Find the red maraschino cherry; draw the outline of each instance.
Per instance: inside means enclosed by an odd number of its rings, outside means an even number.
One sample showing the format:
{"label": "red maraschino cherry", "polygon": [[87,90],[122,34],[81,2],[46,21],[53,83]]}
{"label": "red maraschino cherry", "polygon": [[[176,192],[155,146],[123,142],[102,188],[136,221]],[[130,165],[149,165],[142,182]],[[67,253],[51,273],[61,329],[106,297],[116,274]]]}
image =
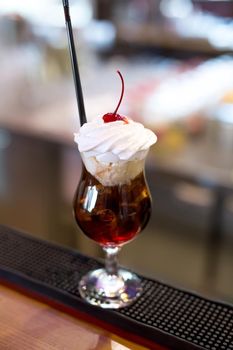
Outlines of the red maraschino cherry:
{"label": "red maraschino cherry", "polygon": [[118,115],[117,112],[119,108],[123,98],[124,92],[124,80],[122,75],[120,71],[117,71],[120,77],[122,85],[122,89],[120,98],[117,106],[114,112],[112,113],[108,113],[103,116],[104,123],[107,123],[117,121],[121,121],[119,120],[126,122],[124,123],[128,123],[128,121],[127,117],[123,116],[122,117],[119,113]]}

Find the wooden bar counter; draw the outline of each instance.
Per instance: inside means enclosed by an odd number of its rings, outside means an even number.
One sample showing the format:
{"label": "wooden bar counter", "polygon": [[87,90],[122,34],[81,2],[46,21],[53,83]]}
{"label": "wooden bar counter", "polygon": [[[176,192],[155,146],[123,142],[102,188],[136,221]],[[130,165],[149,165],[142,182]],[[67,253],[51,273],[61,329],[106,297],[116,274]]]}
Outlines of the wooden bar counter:
{"label": "wooden bar counter", "polygon": [[[30,298],[4,286],[0,286],[0,349],[3,350],[93,350],[144,350],[148,348],[132,343],[104,330],[72,317],[54,309],[47,305]],[[160,346],[158,349],[162,349]]]}

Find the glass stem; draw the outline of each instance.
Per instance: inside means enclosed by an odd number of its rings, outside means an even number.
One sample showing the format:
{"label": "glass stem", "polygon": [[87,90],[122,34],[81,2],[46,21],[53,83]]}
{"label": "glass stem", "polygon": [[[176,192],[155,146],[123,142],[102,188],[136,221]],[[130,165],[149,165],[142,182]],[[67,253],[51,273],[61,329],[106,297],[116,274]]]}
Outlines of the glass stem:
{"label": "glass stem", "polygon": [[106,254],[105,263],[105,268],[107,272],[108,275],[117,276],[118,274],[118,252],[120,251],[120,247],[116,247],[105,247],[103,248]]}

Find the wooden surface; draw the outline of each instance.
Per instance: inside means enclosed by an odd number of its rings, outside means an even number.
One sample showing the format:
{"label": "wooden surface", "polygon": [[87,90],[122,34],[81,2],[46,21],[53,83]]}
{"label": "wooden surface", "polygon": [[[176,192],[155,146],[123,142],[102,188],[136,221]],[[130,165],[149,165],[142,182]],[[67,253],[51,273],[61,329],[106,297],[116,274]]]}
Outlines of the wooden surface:
{"label": "wooden surface", "polygon": [[27,297],[17,292],[0,285],[0,349],[3,350],[92,350],[146,350],[147,348],[138,345],[111,334],[104,330],[93,326],[80,320],[74,318],[56,310],[44,304]]}

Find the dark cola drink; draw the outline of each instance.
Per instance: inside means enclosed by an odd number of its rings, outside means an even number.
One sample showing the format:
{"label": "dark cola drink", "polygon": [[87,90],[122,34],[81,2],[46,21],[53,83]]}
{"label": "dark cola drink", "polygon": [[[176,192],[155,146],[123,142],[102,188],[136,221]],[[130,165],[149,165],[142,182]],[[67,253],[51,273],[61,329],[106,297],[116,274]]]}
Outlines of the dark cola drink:
{"label": "dark cola drink", "polygon": [[74,198],[74,215],[79,226],[85,234],[87,236],[103,246],[118,246],[130,241],[145,227],[149,219],[151,211],[151,203],[150,194],[145,179],[143,171],[132,180],[127,183],[114,186],[104,186],[84,168],[81,179]]}

